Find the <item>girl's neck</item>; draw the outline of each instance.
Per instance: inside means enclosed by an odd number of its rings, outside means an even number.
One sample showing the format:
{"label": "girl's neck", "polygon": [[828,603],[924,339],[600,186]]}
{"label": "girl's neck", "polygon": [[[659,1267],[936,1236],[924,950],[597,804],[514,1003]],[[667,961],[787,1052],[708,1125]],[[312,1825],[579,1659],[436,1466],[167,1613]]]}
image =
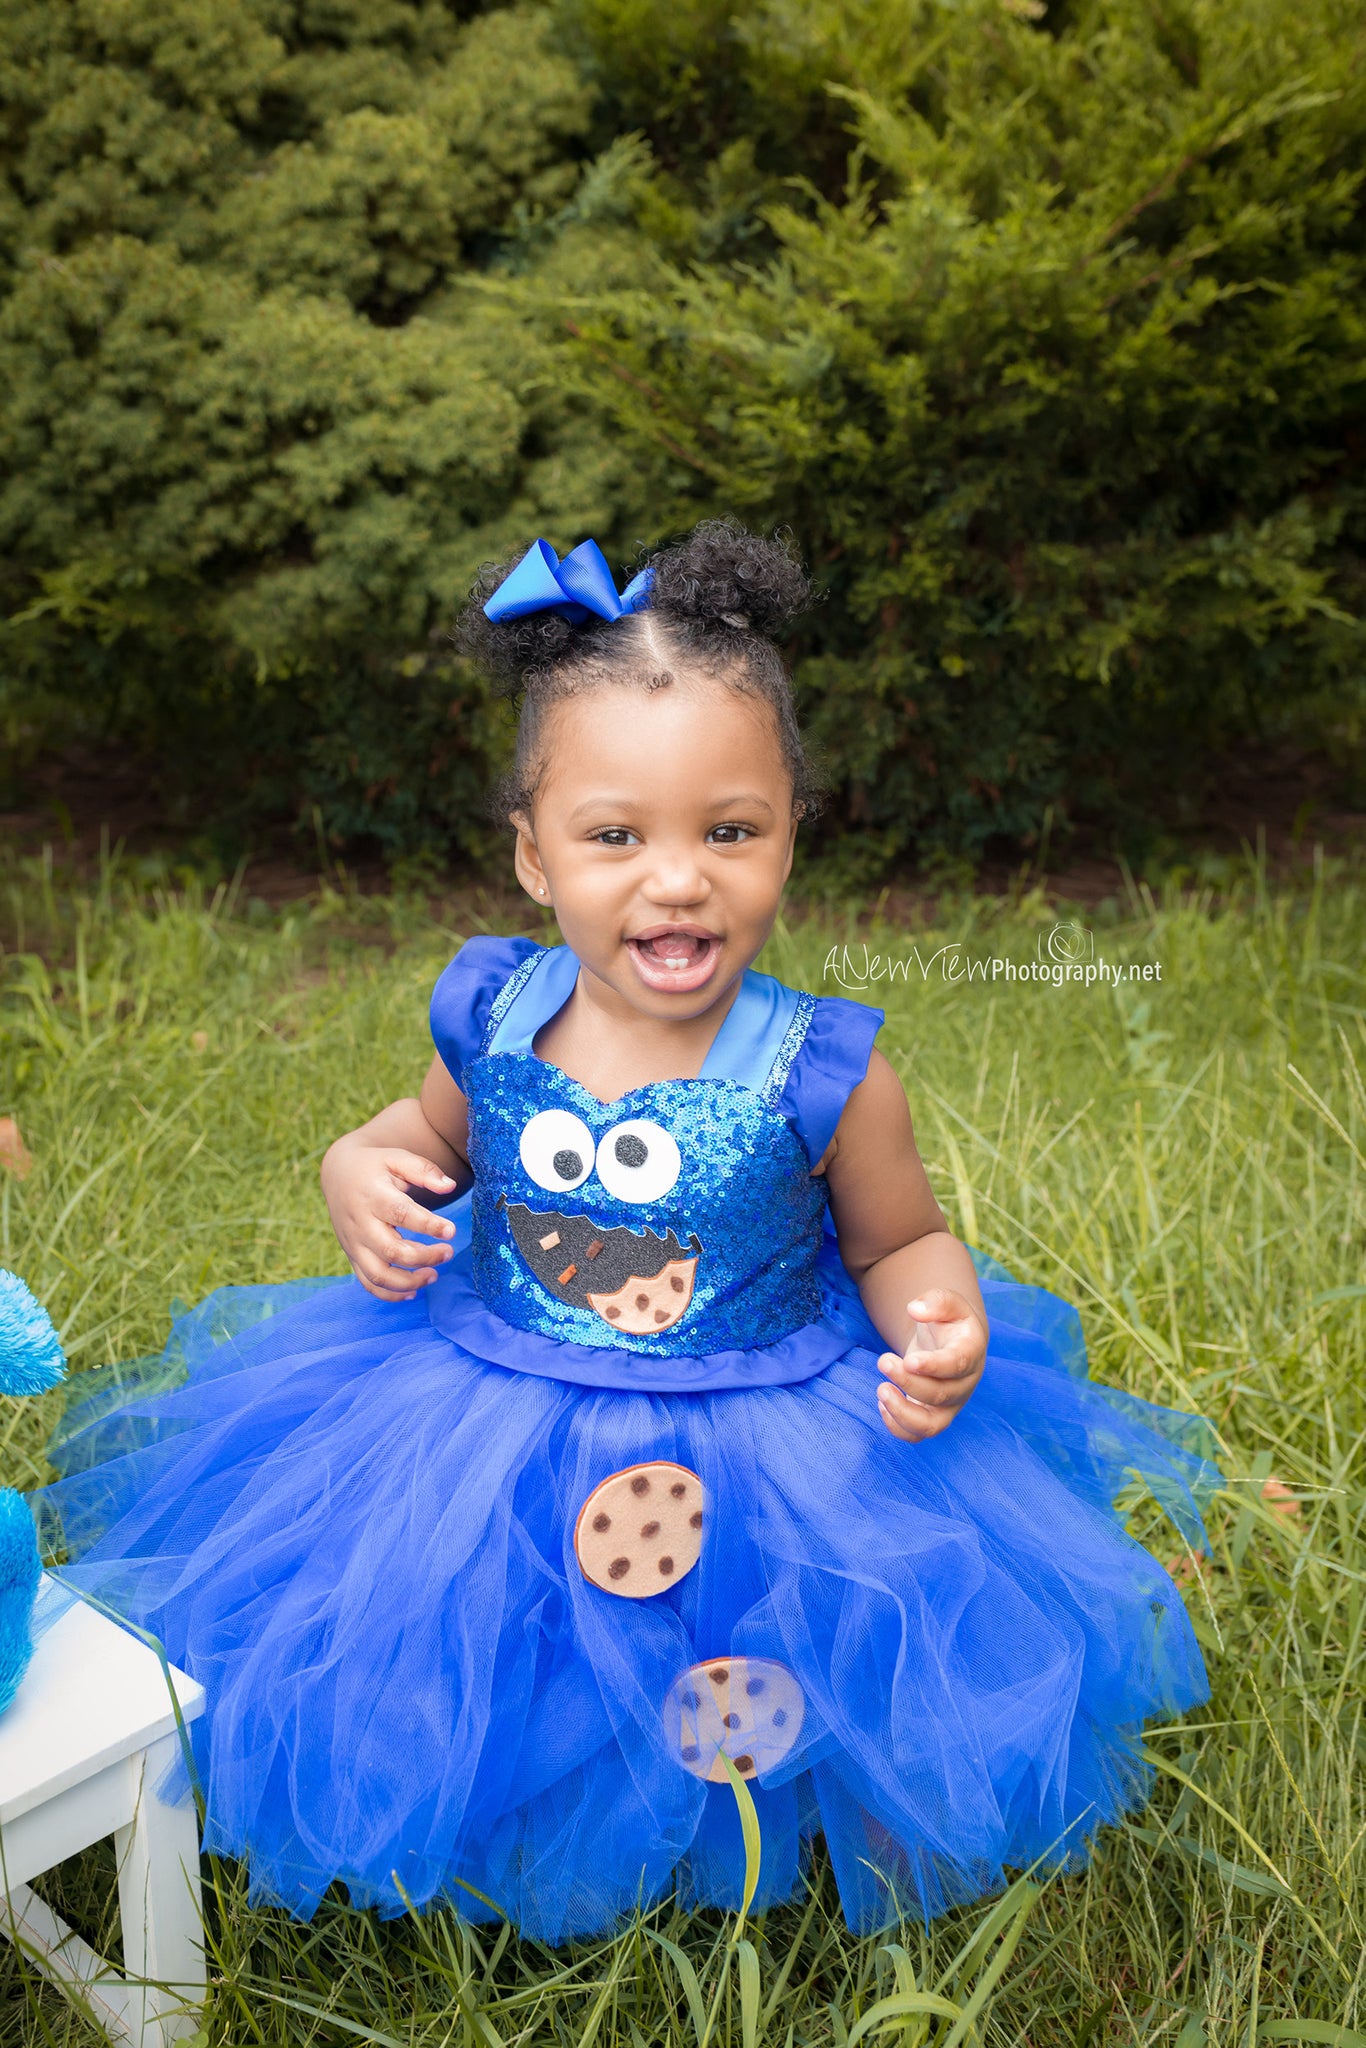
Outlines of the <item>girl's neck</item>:
{"label": "girl's neck", "polygon": [[535,1035],[534,1052],[607,1104],[641,1087],[666,1080],[697,1078],[739,992],[743,976],[736,977],[701,1014],[686,1019],[658,1018],[624,1006],[619,996],[581,967],[573,993],[565,1004]]}

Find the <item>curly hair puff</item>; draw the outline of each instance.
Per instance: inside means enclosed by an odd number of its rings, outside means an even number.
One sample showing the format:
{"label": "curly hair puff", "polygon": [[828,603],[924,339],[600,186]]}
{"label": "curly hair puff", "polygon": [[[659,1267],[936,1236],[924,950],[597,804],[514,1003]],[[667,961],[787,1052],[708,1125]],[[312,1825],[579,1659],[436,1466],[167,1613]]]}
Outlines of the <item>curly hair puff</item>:
{"label": "curly hair puff", "polygon": [[762,698],[772,709],[797,816],[810,817],[820,808],[820,786],[799,732],[788,671],[774,642],[813,601],[810,580],[783,538],[764,539],[728,519],[701,522],[687,538],[646,558],[653,575],[648,606],[613,623],[593,618],[576,625],[548,611],[496,624],[485,617],[483,606],[522,559],[484,567],[457,626],[457,643],[520,703],[514,766],[497,791],[496,807],[503,820],[531,809],[544,765],[546,716],[556,701],[607,683],[657,689],[670,686],[676,671],[715,678],[742,694]]}

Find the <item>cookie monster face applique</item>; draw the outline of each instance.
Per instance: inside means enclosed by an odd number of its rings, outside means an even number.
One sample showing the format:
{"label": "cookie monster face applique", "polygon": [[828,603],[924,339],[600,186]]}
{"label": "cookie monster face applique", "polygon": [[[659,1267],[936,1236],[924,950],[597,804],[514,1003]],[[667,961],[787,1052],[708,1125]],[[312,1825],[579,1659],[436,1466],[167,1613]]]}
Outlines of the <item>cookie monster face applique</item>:
{"label": "cookie monster face applique", "polygon": [[706,1355],[767,1344],[820,1313],[815,1263],[824,1210],[824,1183],[812,1178],[801,1140],[762,1094],[726,1078],[651,1083],[607,1104],[535,1056],[515,1052],[481,1057],[467,1069],[472,1199],[472,1278],[485,1304],[512,1325],[591,1348],[624,1349],[661,1356]]}
{"label": "cookie monster face applique", "polygon": [[[657,1334],[677,1323],[691,1303],[702,1243],[691,1231],[683,1244],[672,1227],[663,1235],[651,1228],[609,1223],[581,1210],[504,1201],[507,1219],[516,1248],[543,1288],[570,1307],[589,1309],[617,1331],[635,1336]],[[642,1206],[663,1201],[677,1185],[682,1167],[680,1148],[671,1133],[653,1119],[637,1117],[618,1122],[597,1141],[583,1119],[560,1107],[533,1114],[519,1136],[519,1160],[528,1179],[553,1197],[584,1189],[592,1176],[615,1204]]]}

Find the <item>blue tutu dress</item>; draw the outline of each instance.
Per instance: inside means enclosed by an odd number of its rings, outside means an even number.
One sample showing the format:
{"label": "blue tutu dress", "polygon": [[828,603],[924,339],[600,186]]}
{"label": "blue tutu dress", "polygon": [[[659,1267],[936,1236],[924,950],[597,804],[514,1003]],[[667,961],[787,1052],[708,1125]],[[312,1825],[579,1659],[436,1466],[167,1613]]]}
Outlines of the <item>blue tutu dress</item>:
{"label": "blue tutu dress", "polygon": [[385,1916],[443,1899],[476,1920],[500,1912],[546,1943],[599,1933],[676,1885],[685,1905],[735,1907],[744,1875],[738,1813],[720,1753],[750,1782],[763,1833],[759,1907],[794,1895],[814,1836],[824,1835],[849,1924],[862,1931],[979,1896],[1020,1867],[1074,1865],[1093,1831],[1147,1797],[1139,1730],[1206,1697],[1203,1663],[1175,1586],[1116,1515],[1115,1494],[1139,1473],[1197,1543],[1201,1491],[1215,1480],[1203,1425],[1090,1382],[1074,1309],[989,1267],[983,1282],[992,1335],[982,1384],[948,1432],[917,1447],[891,1437],[877,1411],[877,1337],[827,1231],[825,1182],[812,1174],[866,1065],[881,1013],[748,974],[698,1078],[650,1084],[606,1105],[533,1052],[534,1037],[572,993],[578,962],[522,939],[471,940],[439,980],[431,1008],[435,1046],[469,1101],[473,1192],[452,1205],[459,1252],[413,1302],[381,1304],[352,1278],[222,1290],[178,1322],[163,1360],[96,1380],[53,1453],[63,1477],[37,1498],[66,1580],[155,1634],[208,1691],[200,1742],[209,1849],[247,1858],[254,1894],[308,1917],[334,1880]]}

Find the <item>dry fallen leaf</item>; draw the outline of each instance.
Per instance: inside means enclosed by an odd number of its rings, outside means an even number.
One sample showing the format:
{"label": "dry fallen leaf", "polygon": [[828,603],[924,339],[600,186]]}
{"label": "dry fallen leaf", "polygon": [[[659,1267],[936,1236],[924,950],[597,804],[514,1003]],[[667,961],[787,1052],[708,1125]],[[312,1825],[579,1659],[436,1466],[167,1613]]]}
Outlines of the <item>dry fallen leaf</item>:
{"label": "dry fallen leaf", "polygon": [[1284,1516],[1298,1516],[1301,1512],[1301,1503],[1282,1480],[1271,1474],[1263,1483],[1260,1495],[1273,1511]]}
{"label": "dry fallen leaf", "polygon": [[0,1166],[22,1179],[27,1176],[32,1166],[32,1157],[24,1143],[16,1119],[4,1116],[0,1121]]}

